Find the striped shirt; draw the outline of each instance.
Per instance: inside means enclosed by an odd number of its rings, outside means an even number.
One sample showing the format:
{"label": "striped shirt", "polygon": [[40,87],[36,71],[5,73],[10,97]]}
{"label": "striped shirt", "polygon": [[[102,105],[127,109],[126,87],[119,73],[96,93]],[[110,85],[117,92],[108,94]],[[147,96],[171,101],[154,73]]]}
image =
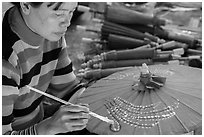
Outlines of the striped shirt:
{"label": "striped shirt", "polygon": [[71,60],[69,59],[66,48],[66,42],[63,36],[58,42],[51,42],[43,38],[30,30],[26,25],[19,11],[16,7],[13,7],[5,13],[3,20],[2,31],[3,32],[2,37],[2,87],[2,134],[35,134],[34,129],[34,125],[38,122],[42,120],[43,116],[43,111],[41,105],[42,100],[42,96],[39,94],[29,90],[26,86],[27,85],[31,86],[40,90],[54,95],[60,97],[62,97],[68,94],[70,89],[77,83],[76,77],[73,72]]}

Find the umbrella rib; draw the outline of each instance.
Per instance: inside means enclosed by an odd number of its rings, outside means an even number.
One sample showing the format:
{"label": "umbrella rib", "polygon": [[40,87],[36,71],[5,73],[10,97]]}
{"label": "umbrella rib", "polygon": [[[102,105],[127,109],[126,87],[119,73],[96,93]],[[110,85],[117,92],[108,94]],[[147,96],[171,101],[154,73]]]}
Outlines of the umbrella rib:
{"label": "umbrella rib", "polygon": [[[162,133],[160,123],[157,124],[157,125],[159,133],[160,136]],[[150,96],[150,101],[153,105],[154,104],[151,97]],[[151,95],[151,94],[150,93],[150,95]]]}
{"label": "umbrella rib", "polygon": [[[190,94],[185,93],[178,89],[167,87],[166,88],[172,89],[170,90],[175,90],[183,94],[188,95]],[[196,96],[191,95],[191,96],[196,98],[200,99],[202,99]]]}
{"label": "umbrella rib", "polygon": [[[108,89],[103,89],[105,90],[100,90],[102,91],[98,92],[91,94],[82,96],[79,98],[85,98],[95,95],[103,94],[102,95],[109,91],[113,90],[111,89],[106,90]],[[119,92],[115,89],[122,89],[120,88],[115,88],[114,90],[116,91],[111,94],[109,95],[111,95],[116,92],[116,93]],[[121,88],[124,89],[130,86],[128,85]]]}
{"label": "umbrella rib", "polygon": [[[94,112],[98,111],[100,108],[100,107],[93,109]],[[130,94],[127,98],[131,97],[133,95]],[[95,101],[94,103],[96,103]],[[93,104],[92,102],[91,104]],[[97,100],[97,102],[98,102],[98,101]]]}
{"label": "umbrella rib", "polygon": [[195,82],[191,81],[193,82],[189,81],[178,81],[168,80],[169,82],[174,83],[197,83]]}
{"label": "umbrella rib", "polygon": [[[183,102],[179,102],[181,103],[192,110],[192,111],[196,112],[199,116],[202,116],[202,114],[198,112],[185,103]],[[176,100],[178,99],[168,93],[164,92],[167,94]],[[194,97],[200,99],[199,97],[196,97],[192,95]],[[180,92],[184,94],[186,93]],[[179,90],[178,91],[179,93]],[[187,93],[187,95],[188,95],[188,94]]]}
{"label": "umbrella rib", "polygon": [[[143,95],[142,93],[144,92],[140,92],[137,96],[138,98],[139,94],[142,94],[143,97],[144,97],[144,93]],[[142,104],[143,99],[142,97],[140,105]],[[135,126],[133,133],[135,132],[136,128]]]}
{"label": "umbrella rib", "polygon": [[[180,101],[178,102],[189,108],[196,113],[201,116],[203,115],[201,114],[195,110],[185,103],[184,103]],[[178,100],[176,98],[168,93],[165,94],[167,94],[173,98],[173,99]]]}
{"label": "umbrella rib", "polygon": [[186,126],[180,119],[177,115],[176,112],[174,116],[176,117],[176,118],[180,123],[187,132],[188,134],[190,132],[188,128]]}
{"label": "umbrella rib", "polygon": [[100,120],[92,129],[93,132],[101,123]]}
{"label": "umbrella rib", "polygon": [[157,124],[158,127],[159,135],[163,134],[162,133],[160,123]]}
{"label": "umbrella rib", "polygon": [[[103,84],[92,87],[88,87],[93,89],[97,88],[101,88],[102,87],[103,88],[105,86],[111,88],[115,86],[119,86],[117,85],[121,86],[121,83],[116,83],[118,84],[112,83],[114,84],[109,84],[109,85],[101,83]],[[133,84],[129,82],[127,83],[125,83],[124,80],[122,84]],[[111,81],[109,82],[111,83]]]}
{"label": "umbrella rib", "polygon": [[[174,87],[175,83],[178,84],[178,81],[177,83],[175,82],[176,83],[170,82],[172,83],[168,83],[168,85],[173,85]],[[199,89],[201,88],[195,87],[191,87],[191,89]],[[185,87],[186,89],[186,86],[183,86],[179,85],[179,87]],[[184,82],[181,82],[182,85]],[[185,84],[187,84],[186,82]],[[189,81],[189,83],[190,83],[190,82]],[[191,84],[192,84],[192,83],[191,82]]]}
{"label": "umbrella rib", "polygon": [[[92,104],[99,101],[104,99],[105,98],[107,97],[103,97],[99,99],[89,103],[90,104]],[[125,91],[119,91],[121,92],[117,92],[117,94],[118,96],[125,93],[123,92]],[[108,95],[110,96],[114,94],[115,94],[115,92],[111,94]],[[83,98],[82,97],[82,99],[83,99]]]}
{"label": "umbrella rib", "polygon": [[181,103],[189,108],[201,116],[203,115],[201,114],[186,104],[182,102],[179,103]]}
{"label": "umbrella rib", "polygon": [[[179,121],[182,126],[187,132],[188,134],[189,130],[188,129],[182,121],[181,123],[181,121],[175,113],[174,117],[175,116],[178,121]],[[155,92],[156,94],[165,105],[167,106],[167,105],[159,95]],[[170,96],[172,97],[171,94]],[[175,99],[175,98],[174,97],[174,99]]]}

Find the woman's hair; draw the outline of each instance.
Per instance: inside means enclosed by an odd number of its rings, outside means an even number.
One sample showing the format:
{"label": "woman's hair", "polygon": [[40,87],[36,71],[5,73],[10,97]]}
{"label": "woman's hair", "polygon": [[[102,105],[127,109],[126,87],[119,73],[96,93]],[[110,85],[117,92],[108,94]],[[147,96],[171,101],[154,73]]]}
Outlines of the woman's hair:
{"label": "woman's hair", "polygon": [[[29,2],[32,7],[36,8],[40,6],[43,2]],[[19,8],[20,8],[20,2],[11,2],[11,3]]]}
{"label": "woman's hair", "polygon": [[[61,6],[63,2],[50,2],[47,6],[49,7],[55,4],[56,3],[57,3],[55,8],[53,9],[56,10]],[[30,5],[35,8],[37,8],[44,2],[29,2]],[[20,7],[20,2],[11,2],[12,4],[16,6],[20,9],[21,5]]]}

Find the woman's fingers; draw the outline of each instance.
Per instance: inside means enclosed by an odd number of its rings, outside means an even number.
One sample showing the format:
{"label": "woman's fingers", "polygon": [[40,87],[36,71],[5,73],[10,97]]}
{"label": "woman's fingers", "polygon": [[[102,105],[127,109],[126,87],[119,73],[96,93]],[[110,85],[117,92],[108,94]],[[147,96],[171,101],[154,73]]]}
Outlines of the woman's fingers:
{"label": "woman's fingers", "polygon": [[89,112],[89,108],[85,106],[75,105],[66,105],[62,106],[62,107],[64,111],[73,112],[84,112],[88,113]]}
{"label": "woman's fingers", "polygon": [[70,119],[68,123],[67,121],[68,124],[73,126],[82,125],[86,125],[88,123],[88,119],[72,119],[71,121]]}
{"label": "woman's fingers", "polygon": [[69,130],[70,131],[72,131],[81,130],[85,128],[88,122],[88,119],[77,119],[73,120],[68,120],[70,121],[65,124],[66,126]]}
{"label": "woman's fingers", "polygon": [[76,126],[72,126],[70,130],[72,131],[76,131],[84,129],[86,126],[87,125],[74,125]]}
{"label": "woman's fingers", "polygon": [[89,104],[79,103],[80,107],[81,106],[89,107]]}
{"label": "woman's fingers", "polygon": [[66,119],[64,120],[69,119],[89,119],[90,117],[91,116],[87,113],[81,112],[75,113],[77,112],[67,112],[63,117],[63,119]]}
{"label": "woman's fingers", "polygon": [[66,127],[67,132],[68,131],[72,131],[81,130],[86,127],[87,124],[90,117],[89,112],[89,107],[88,109],[87,105],[63,105],[65,106],[61,106],[60,110],[58,112],[58,120],[56,119],[57,121],[61,123],[62,124],[58,124],[61,125],[62,127]]}

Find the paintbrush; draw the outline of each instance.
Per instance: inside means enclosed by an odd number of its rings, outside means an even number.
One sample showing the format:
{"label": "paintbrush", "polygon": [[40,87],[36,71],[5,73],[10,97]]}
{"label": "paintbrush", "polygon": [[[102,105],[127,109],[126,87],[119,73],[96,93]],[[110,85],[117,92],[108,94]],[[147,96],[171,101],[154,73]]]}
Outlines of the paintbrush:
{"label": "paintbrush", "polygon": [[[33,91],[34,91],[45,96],[57,101],[66,105],[75,105],[71,103],[66,101],[54,96],[39,90],[27,85],[27,87]],[[114,124],[114,121],[109,119],[108,118],[97,114],[93,112],[89,111],[89,114],[94,117],[99,119],[110,124]],[[78,106],[80,106],[79,104]]]}

